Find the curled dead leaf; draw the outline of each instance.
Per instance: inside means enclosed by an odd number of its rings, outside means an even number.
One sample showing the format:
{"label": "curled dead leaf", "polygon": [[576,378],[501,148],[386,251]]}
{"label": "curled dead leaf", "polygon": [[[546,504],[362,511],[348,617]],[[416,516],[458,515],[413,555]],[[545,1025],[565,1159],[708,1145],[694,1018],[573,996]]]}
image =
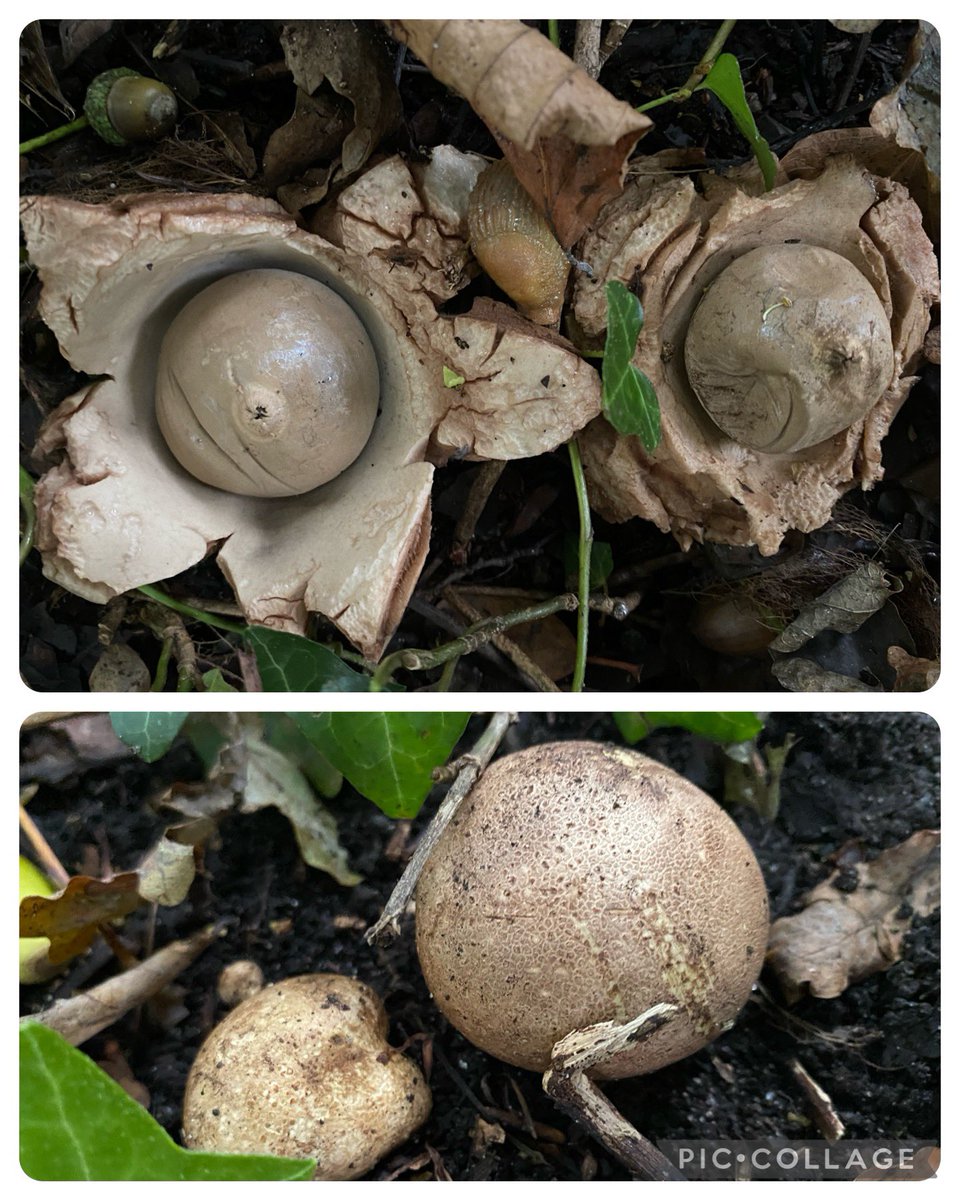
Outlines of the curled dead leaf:
{"label": "curled dead leaf", "polygon": [[888,968],[901,957],[902,943],[914,915],[927,916],[940,906],[940,832],[933,830],[921,830],[899,845],[887,849],[871,861],[854,864],[855,884],[850,888],[849,869],[836,870],[805,897],[803,911],[773,922],[767,958],[789,1002],[796,1001],[806,990],[820,998],[838,997],[849,985]]}
{"label": "curled dead leaf", "polygon": [[621,191],[627,158],[640,137],[651,127],[650,119],[611,95],[537,31],[517,20],[386,20],[392,36],[409,46],[437,79],[461,93],[494,134],[521,184],[548,218],[562,246],[569,248],[592,222],[606,202]]}
{"label": "curled dead leaf", "polygon": [[770,649],[782,653],[791,653],[825,630],[832,630],[843,633],[856,631],[866,620],[880,609],[890,596],[903,588],[899,581],[890,582],[881,566],[874,561],[867,561],[846,577],[802,608],[796,617],[770,644]]}
{"label": "curled dead leaf", "polygon": [[66,961],[89,947],[98,935],[100,925],[118,920],[129,914],[142,902],[139,892],[139,875],[135,872],[127,872],[103,880],[85,876],[73,876],[61,891],[50,897],[25,897],[20,903],[20,937],[46,937],[50,940],[49,961],[55,965]]}

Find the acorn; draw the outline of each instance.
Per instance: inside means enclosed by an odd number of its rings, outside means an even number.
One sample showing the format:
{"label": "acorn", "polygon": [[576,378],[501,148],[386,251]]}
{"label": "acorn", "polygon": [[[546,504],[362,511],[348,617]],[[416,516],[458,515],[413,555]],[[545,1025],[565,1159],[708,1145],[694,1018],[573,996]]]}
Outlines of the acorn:
{"label": "acorn", "polygon": [[94,79],[88,88],[84,105],[84,112],[92,127],[103,140],[112,145],[125,145],[133,142],[158,140],[172,130],[178,117],[178,104],[173,92],[164,82],[141,75],[130,68],[120,67],[103,72]]}
{"label": "acorn", "polygon": [[570,264],[543,215],[517,179],[507,161],[499,160],[482,171],[471,194],[466,217],[472,249],[483,270],[517,305],[522,314],[537,324],[552,325],[559,322]]}

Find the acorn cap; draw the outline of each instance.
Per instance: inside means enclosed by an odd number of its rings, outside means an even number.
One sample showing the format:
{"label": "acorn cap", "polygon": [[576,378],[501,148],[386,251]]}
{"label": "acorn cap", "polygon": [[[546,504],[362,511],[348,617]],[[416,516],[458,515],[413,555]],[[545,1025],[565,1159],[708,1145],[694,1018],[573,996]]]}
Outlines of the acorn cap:
{"label": "acorn cap", "polygon": [[142,75],[131,68],[118,67],[97,75],[88,88],[83,111],[98,136],[111,145],[124,145],[137,141],[158,139],[171,130],[179,114],[175,95],[166,84]]}

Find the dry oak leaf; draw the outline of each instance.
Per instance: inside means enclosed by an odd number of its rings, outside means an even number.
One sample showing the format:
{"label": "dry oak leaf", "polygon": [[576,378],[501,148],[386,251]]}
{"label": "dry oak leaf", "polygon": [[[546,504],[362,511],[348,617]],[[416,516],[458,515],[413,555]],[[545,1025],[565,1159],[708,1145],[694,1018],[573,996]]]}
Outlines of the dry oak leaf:
{"label": "dry oak leaf", "polygon": [[118,920],[132,912],[142,902],[139,892],[139,873],[126,872],[104,880],[83,876],[73,876],[63,889],[50,897],[25,897],[20,903],[20,937],[45,937],[50,940],[49,961],[56,966],[88,948],[97,936],[101,924]]}
{"label": "dry oak leaf", "polygon": [[[603,211],[578,252],[595,267],[595,279],[577,278],[573,314],[587,332],[599,335],[605,324],[604,286],[609,278],[638,286],[646,317],[633,361],[653,382],[661,408],[662,441],[650,454],[636,437],[620,436],[605,420],[594,421],[580,438],[593,505],[606,519],[622,521],[638,515],[673,533],[683,548],[702,541],[758,546],[763,555],[775,553],[788,529],[813,530],[826,523],[836,500],[853,485],[868,488],[882,476],[880,443],[915,380],[932,306],[940,296],[937,264],[918,209],[903,185],[874,175],[853,156],[819,159],[816,177],[793,179],[765,194],[753,196],[731,181],[704,176],[705,195],[697,193],[691,181],[640,176]],[[689,384],[683,359],[687,325],[706,290],[733,261],[759,247],[803,243],[839,254],[855,267],[878,298],[890,322],[893,362],[892,379],[866,416],[826,440],[796,451],[768,453],[745,446],[723,433],[707,415]]]}
{"label": "dry oak leaf", "polygon": [[[54,463],[36,484],[37,538],[46,576],[94,603],[181,572],[213,551],[249,622],[301,633],[309,612],[321,612],[370,658],[378,658],[399,621],[423,564],[429,540],[432,468],[454,452],[508,459],[542,453],[564,442],[600,411],[599,378],[571,349],[470,316],[441,317],[435,307],[470,280],[463,213],[478,163],[447,148],[415,175],[398,157],[384,161],[342,192],[319,220],[331,239],[304,231],[272,201],[243,195],[140,195],[97,207],[50,196],[27,197],[21,205],[28,250],[42,281],[41,312],[74,368],[99,378],[62,403],[46,421],[36,450]],[[239,496],[202,483],[180,467],[163,441],[153,410],[156,362],[164,331],[186,300],[225,274],[263,266],[298,272],[326,283],[348,299],[373,341],[381,378],[380,415],[360,456],[338,477],[301,496],[274,498]],[[463,389],[443,387],[444,364],[466,377]]]}
{"label": "dry oak leaf", "polygon": [[437,79],[460,92],[491,130],[521,184],[547,216],[561,245],[570,248],[591,224],[605,203],[621,191],[627,158],[639,139],[653,123],[626,103],[617,100],[538,31],[516,20],[389,20],[385,22],[393,37],[409,46]]}
{"label": "dry oak leaf", "polygon": [[921,830],[899,845],[887,849],[870,862],[856,863],[857,884],[852,892],[835,886],[839,869],[805,896],[805,909],[794,915],[780,918],[772,925],[767,958],[789,1002],[797,1000],[806,988],[817,998],[836,998],[849,985],[888,968],[900,958],[903,938],[909,929],[913,915],[927,916],[940,906],[940,833],[936,830]]}

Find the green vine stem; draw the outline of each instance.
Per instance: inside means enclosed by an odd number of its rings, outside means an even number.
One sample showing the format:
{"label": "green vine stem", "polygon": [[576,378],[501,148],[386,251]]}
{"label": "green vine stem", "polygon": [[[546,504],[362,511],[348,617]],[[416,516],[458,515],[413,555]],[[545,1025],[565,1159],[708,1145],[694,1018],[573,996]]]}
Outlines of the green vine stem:
{"label": "green vine stem", "polygon": [[709,73],[715,63],[736,23],[736,20],[726,20],[722,22],[707,49],[682,87],[672,92],[637,107],[637,111],[644,112],[666,103],[680,103],[690,98],[696,88]]}
{"label": "green vine stem", "polygon": [[141,585],[136,590],[158,603],[182,615],[195,619],[215,628],[242,635],[246,633],[247,627],[219,616],[214,615],[178,601],[151,585]]}
{"label": "green vine stem", "polygon": [[584,687],[588,639],[590,578],[593,535],[587,490],[579,448],[576,439],[570,439],[568,446],[578,506],[580,525],[578,555],[578,602],[576,658],[571,688],[571,692],[581,692]]}
{"label": "green vine stem", "polygon": [[22,566],[32,548],[35,534],[36,512],[34,497],[34,481],[27,471],[21,466],[19,478],[19,488],[20,504],[23,515],[23,526],[20,539],[19,558],[19,564]]}
{"label": "green vine stem", "polygon": [[560,44],[559,27],[559,23],[558,19],[547,19],[548,31],[548,35],[549,39],[554,46],[558,48]]}
{"label": "green vine stem", "polygon": [[64,138],[89,126],[89,119],[84,115],[70,122],[55,128],[25,142],[19,143],[19,154],[24,155]]}

